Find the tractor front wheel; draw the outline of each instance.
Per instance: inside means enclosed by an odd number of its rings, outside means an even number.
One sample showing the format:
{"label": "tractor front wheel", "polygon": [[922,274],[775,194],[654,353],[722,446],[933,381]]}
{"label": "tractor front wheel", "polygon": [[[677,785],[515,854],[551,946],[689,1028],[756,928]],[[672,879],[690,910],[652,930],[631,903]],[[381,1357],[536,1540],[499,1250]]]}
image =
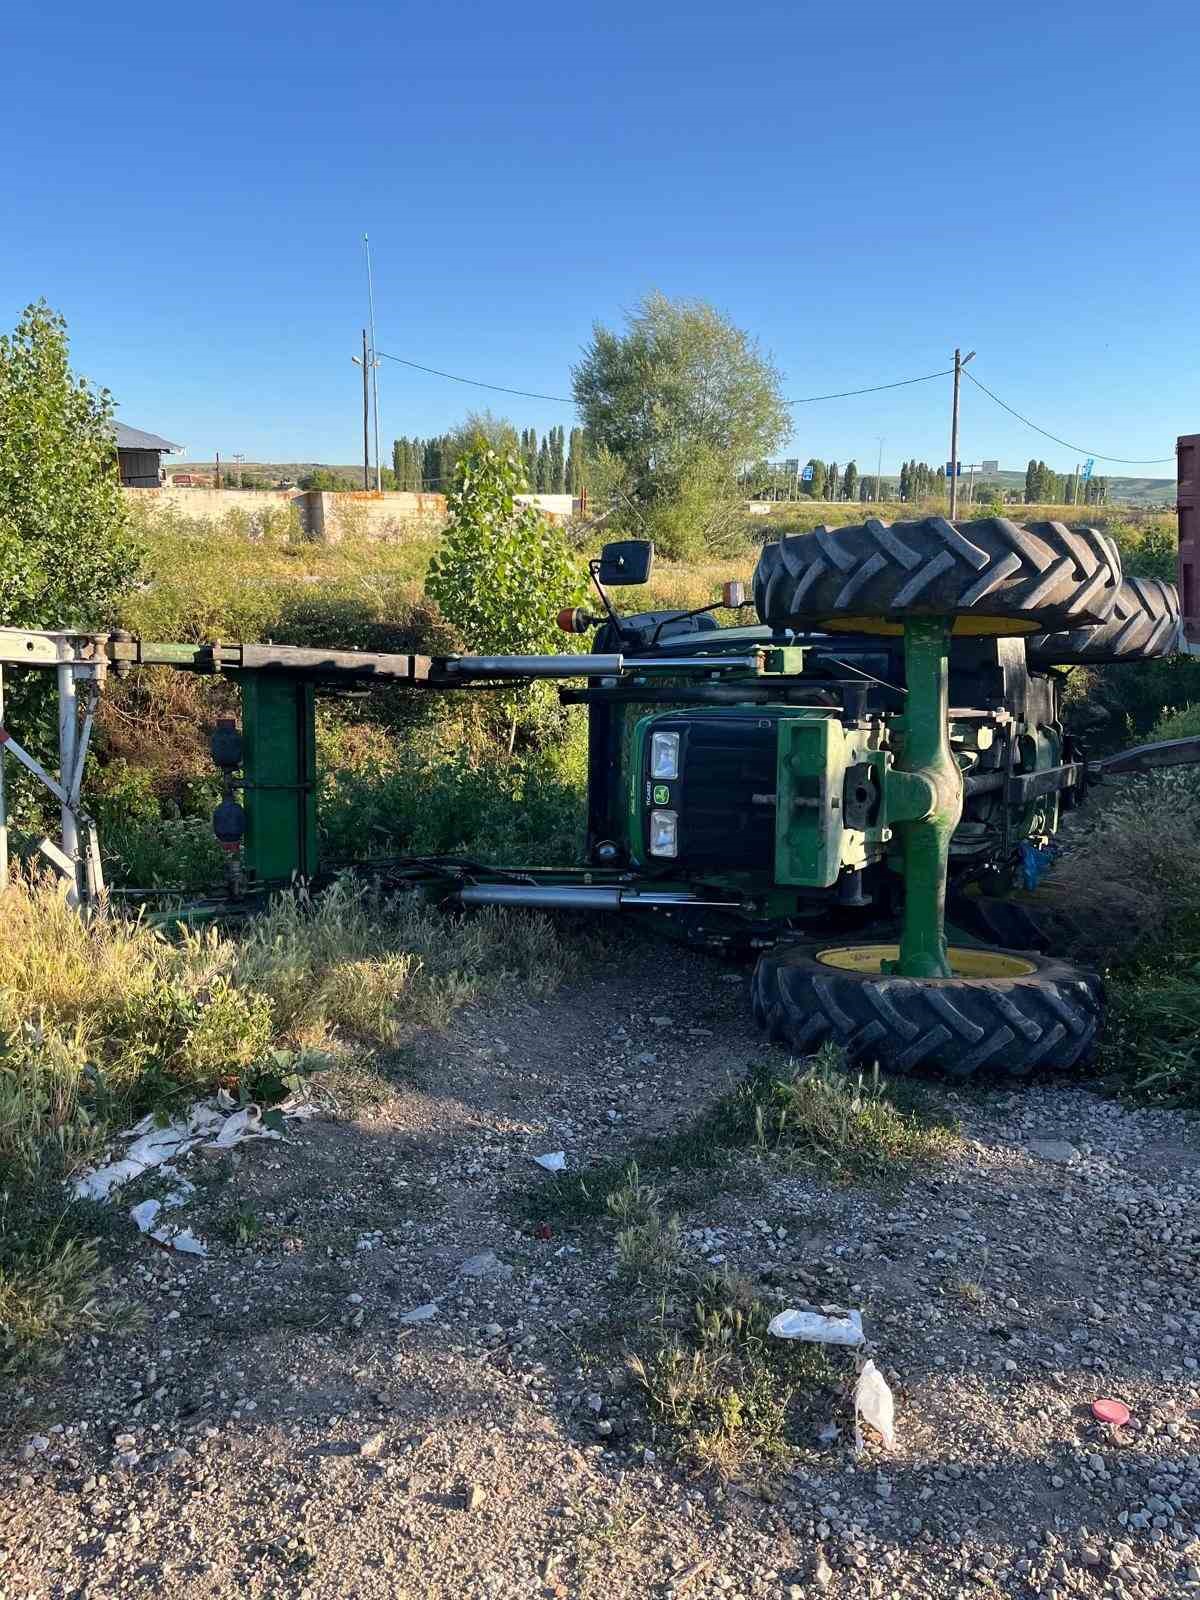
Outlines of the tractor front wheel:
{"label": "tractor front wheel", "polygon": [[774,1041],[807,1055],[826,1042],[842,1046],[851,1061],[902,1073],[929,1066],[961,1079],[984,1069],[1023,1078],[1037,1068],[1064,1069],[1086,1060],[1093,1046],[1103,1009],[1103,984],[1097,974],[1040,954],[962,947],[948,950],[952,977],[916,980],[887,970],[898,957],[898,946],[857,944],[825,949],[787,948],[762,955],[752,983],[755,1019]]}

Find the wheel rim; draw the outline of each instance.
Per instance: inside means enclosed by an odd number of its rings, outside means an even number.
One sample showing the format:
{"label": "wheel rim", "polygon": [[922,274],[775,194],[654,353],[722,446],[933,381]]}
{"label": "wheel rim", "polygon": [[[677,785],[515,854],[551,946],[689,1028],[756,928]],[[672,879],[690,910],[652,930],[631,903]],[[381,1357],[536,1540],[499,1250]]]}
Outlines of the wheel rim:
{"label": "wheel rim", "polygon": [[[948,953],[953,977],[987,979],[1025,977],[1037,972],[1036,965],[1023,957],[984,948],[950,947]],[[885,971],[884,964],[897,962],[899,955],[899,944],[864,944],[830,948],[817,952],[816,959],[823,964],[841,970],[867,975],[880,975]]]}

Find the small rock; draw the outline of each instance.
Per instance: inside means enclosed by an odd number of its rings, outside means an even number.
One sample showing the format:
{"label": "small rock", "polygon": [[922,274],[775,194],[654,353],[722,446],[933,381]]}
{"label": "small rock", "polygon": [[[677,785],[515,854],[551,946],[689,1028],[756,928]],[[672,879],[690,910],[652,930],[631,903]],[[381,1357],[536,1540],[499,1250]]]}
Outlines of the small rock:
{"label": "small rock", "polygon": [[432,1302],[417,1307],[403,1314],[399,1319],[403,1324],[410,1325],[431,1321],[437,1314],[439,1309],[437,1303]]}
{"label": "small rock", "polygon": [[1053,1163],[1066,1164],[1077,1158],[1079,1154],[1078,1149],[1067,1141],[1057,1140],[1034,1139],[1029,1141],[1027,1148],[1031,1154]]}
{"label": "small rock", "polygon": [[468,1511],[475,1511],[481,1508],[486,1502],[487,1497],[485,1489],[478,1485],[471,1485],[464,1494],[464,1509]]}
{"label": "small rock", "polygon": [[494,1251],[488,1250],[472,1256],[462,1263],[460,1271],[463,1276],[479,1279],[490,1277],[507,1279],[512,1276],[512,1268],[499,1260]]}
{"label": "small rock", "polygon": [[833,1571],[823,1554],[818,1554],[812,1573],[813,1582],[820,1588],[826,1588],[832,1583],[834,1575]]}
{"label": "small rock", "polygon": [[384,1436],[380,1431],[369,1436],[359,1444],[358,1452],[361,1457],[372,1458],[378,1455],[383,1448]]}

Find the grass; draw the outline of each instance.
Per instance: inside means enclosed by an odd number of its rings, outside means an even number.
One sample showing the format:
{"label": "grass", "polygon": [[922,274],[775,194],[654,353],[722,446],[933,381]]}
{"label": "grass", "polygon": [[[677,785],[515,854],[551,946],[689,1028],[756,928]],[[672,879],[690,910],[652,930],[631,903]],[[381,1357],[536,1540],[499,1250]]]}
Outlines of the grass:
{"label": "grass", "polygon": [[[1095,799],[1072,828],[1068,847],[1045,886],[1049,903],[1063,922],[1072,955],[1105,968],[1108,994],[1108,1019],[1098,1059],[1111,1087],[1138,1101],[1200,1108],[1200,1040],[1195,1021],[1200,1012],[1200,774],[1186,767],[1121,781]],[[1188,718],[1178,714],[1160,724],[1155,736],[1183,737]]]}
{"label": "grass", "polygon": [[730,1274],[711,1274],[692,1281],[692,1304],[682,1332],[669,1329],[664,1308],[653,1347],[645,1354],[631,1354],[627,1369],[642,1396],[656,1433],[688,1459],[725,1477],[741,1473],[752,1463],[780,1466],[793,1455],[798,1413],[829,1388],[834,1373],[820,1346],[772,1338],[767,1331],[772,1312],[747,1281]]}
{"label": "grass", "polygon": [[113,915],[84,923],[50,884],[18,881],[0,899],[0,1343],[10,1361],[34,1351],[52,1326],[60,1337],[93,1321],[99,1258],[63,1198],[62,1182],[98,1156],[107,1136],[146,1111],[169,1111],[222,1085],[245,1099],[279,1098],[303,1073],[330,1069],[336,1097],[340,1072],[361,1083],[377,1060],[387,1064],[422,1029],[442,1027],[459,1005],[515,983],[542,993],[556,985],[572,955],[561,932],[541,917],[490,911],[469,919],[443,916],[417,899],[385,900],[369,888],[344,879],[316,900],[289,893],[234,935],[213,928],[169,941],[143,923]]}
{"label": "grass", "polygon": [[686,1204],[711,1192],[711,1183],[695,1183],[696,1175],[729,1168],[738,1152],[750,1151],[839,1179],[900,1177],[920,1165],[943,1159],[956,1144],[956,1135],[922,1088],[848,1072],[838,1049],[826,1045],[811,1061],[759,1066],[692,1123],[679,1130],[639,1142],[626,1156],[597,1164],[580,1175],[566,1172],[535,1183],[518,1198],[527,1220],[556,1220],[560,1226],[576,1226],[620,1213],[643,1183],[643,1174],[651,1175],[673,1204]]}

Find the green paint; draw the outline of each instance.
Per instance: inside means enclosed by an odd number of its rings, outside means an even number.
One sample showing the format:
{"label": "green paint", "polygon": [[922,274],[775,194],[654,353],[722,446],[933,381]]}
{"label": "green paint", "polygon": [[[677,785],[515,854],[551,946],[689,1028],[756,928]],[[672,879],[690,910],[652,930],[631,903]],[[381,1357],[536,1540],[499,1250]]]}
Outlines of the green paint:
{"label": "green paint", "polygon": [[776,880],[782,884],[828,887],[836,883],[841,867],[844,827],[841,807],[845,769],[845,738],[841,722],[829,713],[797,711],[780,719],[778,733],[775,823],[776,833]]}
{"label": "green paint", "polygon": [[286,884],[296,875],[307,879],[317,872],[316,764],[313,685],[295,677],[255,672],[242,677],[246,834],[243,853],[252,884]]}
{"label": "green paint", "polygon": [[905,976],[928,979],[951,976],[944,930],[945,895],[950,840],[963,810],[963,777],[950,749],[948,733],[948,669],[951,625],[948,618],[914,618],[905,623],[906,708],[901,720],[902,751],[895,767],[887,774],[886,795],[887,818],[899,831],[906,891],[899,955],[895,970]]}
{"label": "green paint", "polygon": [[670,802],[670,788],[665,784],[656,784],[653,790],[653,803],[657,806],[667,806]]}

